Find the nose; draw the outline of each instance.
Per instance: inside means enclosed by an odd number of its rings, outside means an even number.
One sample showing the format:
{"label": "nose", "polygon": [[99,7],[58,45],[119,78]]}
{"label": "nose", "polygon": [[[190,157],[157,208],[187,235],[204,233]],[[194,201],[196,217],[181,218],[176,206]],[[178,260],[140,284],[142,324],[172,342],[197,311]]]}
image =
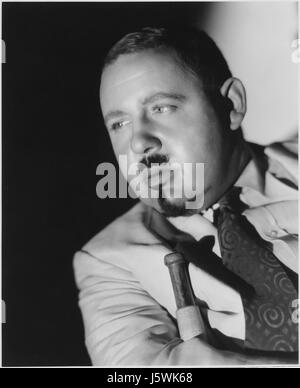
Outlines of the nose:
{"label": "nose", "polygon": [[132,136],[131,143],[131,148],[134,153],[139,154],[145,154],[157,152],[162,148],[162,144],[153,127],[147,120],[140,120],[139,122],[135,122],[133,126]]}

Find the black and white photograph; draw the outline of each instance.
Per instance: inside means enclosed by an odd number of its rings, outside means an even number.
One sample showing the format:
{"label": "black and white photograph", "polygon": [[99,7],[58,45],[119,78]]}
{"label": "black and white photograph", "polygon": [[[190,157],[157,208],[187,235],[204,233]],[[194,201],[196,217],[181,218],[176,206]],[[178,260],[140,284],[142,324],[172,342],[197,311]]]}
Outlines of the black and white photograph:
{"label": "black and white photograph", "polygon": [[103,373],[103,382],[145,386],[160,383],[189,384],[196,380],[196,370],[205,367],[219,368],[298,367],[298,125],[300,44],[298,1],[221,1],[165,2],[103,1],[83,2],[2,1],[1,6],[2,39],[1,94],[2,137],[1,298],[1,362],[3,368],[38,367],[99,367]]}

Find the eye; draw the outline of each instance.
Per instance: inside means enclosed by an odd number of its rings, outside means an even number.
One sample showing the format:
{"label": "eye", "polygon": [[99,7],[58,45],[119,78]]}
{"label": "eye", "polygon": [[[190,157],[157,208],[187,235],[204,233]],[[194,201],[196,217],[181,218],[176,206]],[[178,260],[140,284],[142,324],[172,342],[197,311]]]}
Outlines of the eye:
{"label": "eye", "polygon": [[172,112],[176,110],[177,108],[177,106],[171,105],[157,105],[153,107],[152,107],[151,111],[154,113],[159,113],[159,114]]}
{"label": "eye", "polygon": [[112,123],[109,128],[110,128],[111,131],[116,131],[120,129],[129,123],[129,120],[122,120],[124,121],[120,121]]}

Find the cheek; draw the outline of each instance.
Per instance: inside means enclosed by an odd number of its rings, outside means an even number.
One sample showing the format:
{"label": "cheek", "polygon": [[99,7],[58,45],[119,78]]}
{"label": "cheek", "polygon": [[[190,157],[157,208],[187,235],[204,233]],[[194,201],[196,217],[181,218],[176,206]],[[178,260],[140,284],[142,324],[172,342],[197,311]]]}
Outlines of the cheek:
{"label": "cheek", "polygon": [[183,163],[202,163],[207,161],[210,155],[211,151],[211,147],[210,142],[207,137],[201,134],[201,128],[197,127],[191,127],[193,128],[188,128],[179,136],[174,140],[170,146],[170,153],[178,162]]}
{"label": "cheek", "polygon": [[121,133],[116,135],[112,134],[110,138],[114,153],[116,156],[117,157],[120,155],[128,155],[130,151],[130,140],[128,135],[125,134],[127,133]]}
{"label": "cheek", "polygon": [[111,143],[115,157],[117,161],[119,168],[123,176],[126,177],[127,173],[128,159],[127,154],[123,152],[122,148],[120,146],[119,142],[118,142],[114,139],[111,136]]}
{"label": "cheek", "polygon": [[202,110],[191,107],[185,111],[182,115],[176,117],[176,122],[175,122],[171,132],[172,134],[167,141],[170,147],[170,151],[180,162],[203,162],[208,160],[211,153],[214,153],[215,147],[216,137],[218,134],[217,124],[214,116]]}
{"label": "cheek", "polygon": [[118,142],[112,142],[113,150],[119,166],[119,168],[126,181],[127,181],[129,182],[132,178],[132,176],[128,175],[131,170],[131,174],[136,174],[136,170],[138,166],[138,162],[133,156],[127,143],[122,142],[122,145]]}
{"label": "cheek", "polygon": [[127,159],[123,159],[125,158],[123,156],[119,154],[115,154],[116,158],[118,163],[117,162],[119,169],[119,173],[121,173],[126,181],[127,181],[127,177],[128,167]]}

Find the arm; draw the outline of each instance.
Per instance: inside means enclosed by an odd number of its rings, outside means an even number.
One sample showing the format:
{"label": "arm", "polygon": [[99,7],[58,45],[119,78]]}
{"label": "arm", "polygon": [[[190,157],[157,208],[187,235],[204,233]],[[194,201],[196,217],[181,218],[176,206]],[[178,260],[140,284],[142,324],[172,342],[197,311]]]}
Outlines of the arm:
{"label": "arm", "polygon": [[76,280],[80,291],[80,306],[82,311],[85,327],[86,343],[93,365],[220,365],[235,365],[280,363],[276,360],[251,358],[228,352],[219,351],[206,344],[202,339],[197,337],[185,342],[180,339],[177,330],[176,324],[169,314],[144,290],[130,272],[109,262],[103,261],[85,252],[78,252],[74,260]]}

